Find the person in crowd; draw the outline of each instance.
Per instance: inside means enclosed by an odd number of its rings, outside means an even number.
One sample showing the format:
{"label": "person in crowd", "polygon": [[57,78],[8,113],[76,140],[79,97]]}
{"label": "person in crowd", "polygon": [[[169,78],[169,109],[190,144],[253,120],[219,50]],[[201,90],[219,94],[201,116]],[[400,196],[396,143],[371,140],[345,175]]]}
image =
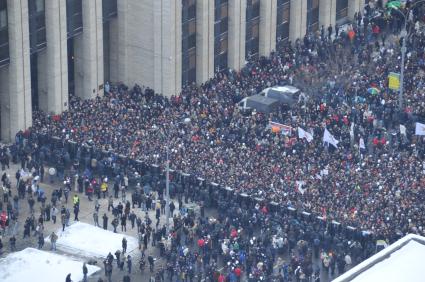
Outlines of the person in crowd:
{"label": "person in crowd", "polygon": [[[252,281],[260,277],[271,277],[277,258],[283,255],[290,259],[278,270],[283,280],[316,280],[321,274],[333,278],[373,254],[375,240],[382,239],[393,242],[408,232],[425,235],[425,204],[421,190],[425,185],[425,136],[416,132],[415,124],[425,124],[425,34],[422,29],[424,9],[402,8],[408,14],[409,33],[402,38],[399,33],[404,23],[392,15],[386,18],[371,19],[372,9],[367,5],[366,15],[356,14],[356,21],[344,29],[322,26],[319,35],[308,34],[303,38],[280,46],[268,57],[251,58],[240,72],[229,70],[216,73],[213,78],[201,85],[186,84],[180,94],[167,98],[148,88],[111,85],[105,96],[87,100],[71,96],[69,110],[54,117],[41,111],[34,111],[32,128],[17,133],[15,143],[9,148],[0,148],[0,162],[6,166],[4,154],[10,154],[13,162],[21,162],[21,169],[16,173],[18,201],[26,196],[31,214],[24,223],[24,239],[39,225],[34,215],[35,208],[47,201],[35,181],[29,180],[31,171],[47,160],[53,163],[59,177],[65,179],[64,187],[59,187],[51,198],[52,210],[57,203],[66,202],[70,189],[65,172],[75,157],[84,172],[83,186],[87,189],[91,184],[98,199],[108,197],[108,213],[112,207],[114,233],[120,220],[123,232],[127,218],[134,224],[129,201],[122,195],[123,202],[114,207],[113,202],[122,186],[128,189],[129,183],[138,183],[131,200],[148,212],[154,208],[157,218],[155,229],[149,216],[134,218],[145,252],[150,238],[160,250],[166,264],[165,272],[170,280],[175,276],[182,280],[195,275],[221,281],[237,281],[241,275]],[[302,91],[291,106],[282,105],[273,113],[249,112],[236,104],[244,98],[258,93],[268,87],[287,84],[297,86]],[[407,46],[404,79],[404,103],[399,106],[397,94],[390,86],[388,76],[389,72],[400,72],[401,47],[404,42]],[[186,204],[191,201],[201,202],[203,207],[213,207],[220,211],[216,219],[187,211]],[[172,169],[170,191],[174,199],[167,208],[164,177],[161,173],[169,156]],[[7,209],[13,189],[5,187],[3,197],[5,210],[11,218],[15,208]],[[169,231],[158,219],[169,207],[172,226]],[[70,212],[64,205],[60,211],[63,232],[69,223]],[[105,261],[105,275],[112,281],[112,262]],[[108,179],[117,176],[113,181],[114,195],[108,195]],[[151,272],[155,270],[153,256],[148,255]],[[270,121],[285,125],[285,130],[271,126]],[[103,228],[107,229],[108,215],[103,214]],[[74,206],[80,206],[79,197],[72,198]],[[40,203],[32,198],[36,190]],[[165,134],[169,143],[168,149],[164,145]],[[318,268],[314,261],[320,260],[322,266]],[[41,220],[47,219],[46,213],[42,212]]]}

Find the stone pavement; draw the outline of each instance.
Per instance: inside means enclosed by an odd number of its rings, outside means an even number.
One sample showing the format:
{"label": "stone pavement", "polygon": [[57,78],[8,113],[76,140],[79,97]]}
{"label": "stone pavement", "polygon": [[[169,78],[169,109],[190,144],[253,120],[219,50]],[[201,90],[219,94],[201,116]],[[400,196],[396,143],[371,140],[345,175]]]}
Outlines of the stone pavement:
{"label": "stone pavement", "polygon": [[[30,238],[23,239],[23,226],[26,218],[30,216],[30,212],[27,195],[26,198],[19,201],[19,215],[17,223],[14,228],[10,228],[2,238],[4,252],[2,257],[6,256],[9,252],[9,239],[12,233],[15,234],[17,240],[16,245],[18,251],[30,247],[38,247],[37,238],[33,236],[33,231]],[[69,196],[68,203],[63,203],[70,211],[71,215],[70,220],[71,225],[74,221],[72,198],[76,193],[80,198],[80,206],[79,221],[94,225],[93,216],[95,201],[89,201],[87,196],[72,191]],[[146,266],[143,273],[139,271],[138,264],[141,253],[138,249],[134,250],[129,250],[128,254],[131,255],[133,263],[132,272],[132,281],[148,281],[150,277],[148,262],[146,258]],[[102,227],[102,217],[105,212],[108,217],[108,230],[112,232],[113,228],[111,222],[113,218],[112,212],[107,210],[108,204],[108,199],[101,198],[98,202],[100,204],[99,217],[99,223]],[[48,177],[44,177],[44,182],[40,184],[40,188],[44,190],[47,198],[46,203],[50,202],[52,191],[60,187],[61,183],[58,179],[53,183],[48,183]],[[44,237],[48,236],[54,231],[61,229],[60,214],[59,214],[55,225],[52,220],[44,222]],[[17,194],[15,173],[21,166],[12,164],[7,171],[12,182],[12,196]],[[144,255],[151,255],[156,258],[155,269],[162,265],[163,261],[159,256],[159,248],[153,247],[149,244],[148,248]],[[103,269],[95,275],[91,277],[88,281],[97,281],[100,276],[105,280],[102,260],[97,259],[97,263],[97,265]],[[121,281],[125,273],[116,268],[116,263],[114,262],[113,274],[112,281]],[[137,240],[137,225],[133,230],[131,227],[131,222],[127,219],[127,232],[123,232],[127,235],[134,236]],[[40,213],[41,203],[36,201],[34,208],[34,215],[37,220]],[[137,216],[141,217],[143,221],[145,216],[145,212],[135,206],[134,210]],[[153,227],[155,227],[156,220],[155,217],[155,211],[151,209],[148,216],[151,218]],[[161,215],[160,222],[160,228],[165,222],[165,215]],[[50,244],[46,243],[43,249],[50,252]],[[82,257],[81,260],[87,261],[91,259],[96,259],[91,257]],[[121,200],[120,196],[118,199],[114,199],[114,205],[117,205]],[[127,200],[131,201],[131,191],[127,193]],[[117,228],[118,233],[122,233],[120,224]],[[60,212],[61,204],[56,204]],[[111,249],[110,251],[113,255],[116,250]],[[170,226],[174,222],[170,219]],[[58,249],[57,253],[62,253]],[[66,274],[68,273],[64,273],[64,281]],[[4,200],[2,196],[0,200]],[[113,186],[109,185],[110,189]],[[178,205],[174,199],[175,204]]]}
{"label": "stone pavement", "polygon": [[[17,244],[17,251],[30,247],[38,248],[37,238],[32,236],[23,240],[23,225],[26,219],[30,214],[27,197],[20,201],[18,222],[14,228],[10,228],[9,232],[1,239],[4,245],[2,258],[9,253],[9,240],[11,233],[16,234]],[[69,196],[68,203],[63,203],[70,211],[71,215],[70,220],[70,224],[74,223],[74,218],[72,201],[72,197],[76,194],[80,196],[80,206],[79,221],[94,225],[93,216],[95,201],[89,201],[87,196],[72,191]],[[133,250],[129,250],[128,253],[132,258],[133,266],[132,265],[131,281],[149,281],[150,276],[156,273],[150,273],[147,258],[145,269],[141,272],[138,264],[141,253],[138,249]],[[100,204],[99,217],[99,223],[102,227],[102,217],[105,212],[108,217],[108,230],[112,232],[113,228],[111,222],[113,218],[112,212],[107,210],[108,204],[108,198],[102,198],[97,202]],[[97,265],[103,269],[87,280],[96,282],[100,278],[107,282],[104,272],[103,260],[88,256],[81,256],[74,254],[70,254],[87,262],[93,259],[97,261]],[[48,177],[45,177],[44,182],[40,184],[40,188],[44,190],[47,197],[46,202],[50,202],[52,191],[59,188],[62,183],[57,180],[53,183],[48,183]],[[151,241],[145,254],[146,256],[151,255],[157,259],[155,263],[155,270],[158,270],[165,262],[159,255],[159,248],[151,246]],[[55,225],[51,220],[44,223],[44,237],[48,236],[54,231],[61,229],[60,214]],[[112,282],[117,282],[121,281],[126,273],[126,266],[122,272],[116,266],[115,260],[113,266]],[[19,167],[18,165],[11,165],[11,169],[7,170],[12,181],[12,194],[17,195],[15,174]],[[130,220],[127,220],[127,230],[124,234],[137,238],[137,226],[132,230]],[[290,259],[286,256],[277,260],[274,267],[274,273],[278,275],[279,267]],[[213,209],[205,209],[205,216],[216,216],[218,211]],[[34,207],[36,220],[40,214],[40,209],[41,203],[37,202]],[[137,207],[134,210],[136,215],[144,219],[146,213]],[[156,222],[154,210],[150,210],[148,213],[154,227]],[[321,281],[329,281],[329,277],[322,272]],[[160,222],[160,228],[165,222],[165,215],[161,215]],[[317,259],[313,262],[317,267],[321,267],[321,261]],[[50,252],[50,243],[46,243],[43,249]],[[127,198],[131,203],[131,191],[127,191]],[[114,199],[114,205],[118,204],[121,200],[121,196],[118,199]],[[120,224],[117,228],[118,233],[122,233]],[[63,254],[68,254],[59,250],[56,253]],[[114,254],[116,250],[110,249],[109,251]],[[173,202],[177,205],[175,198]],[[57,204],[59,210],[61,205]],[[64,280],[66,275],[68,273],[64,273]],[[172,218],[169,223],[172,225]],[[221,260],[218,265],[222,265]],[[4,200],[1,196],[0,200]],[[46,166],[46,173],[48,169]]]}

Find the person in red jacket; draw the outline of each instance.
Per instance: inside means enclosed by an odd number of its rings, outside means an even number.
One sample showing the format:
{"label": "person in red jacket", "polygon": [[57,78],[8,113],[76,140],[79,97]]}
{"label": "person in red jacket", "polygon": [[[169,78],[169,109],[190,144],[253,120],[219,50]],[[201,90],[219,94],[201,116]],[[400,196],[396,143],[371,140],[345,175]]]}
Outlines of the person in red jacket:
{"label": "person in red jacket", "polygon": [[3,230],[6,226],[6,225],[8,217],[6,211],[2,211],[0,215],[0,226]]}

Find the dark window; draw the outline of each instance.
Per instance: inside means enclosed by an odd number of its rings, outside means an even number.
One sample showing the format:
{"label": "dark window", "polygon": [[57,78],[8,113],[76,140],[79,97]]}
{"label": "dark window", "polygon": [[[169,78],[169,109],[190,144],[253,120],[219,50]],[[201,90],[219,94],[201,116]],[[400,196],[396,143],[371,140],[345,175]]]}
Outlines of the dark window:
{"label": "dark window", "polygon": [[214,37],[215,35],[214,42],[214,68],[216,72],[222,71],[228,67],[227,63],[228,41],[228,0],[215,0],[215,14]]}
{"label": "dark window", "polygon": [[246,15],[246,42],[245,46],[246,58],[249,58],[258,56],[259,50],[259,33],[260,11],[260,0],[247,0]]}
{"label": "dark window", "polygon": [[290,0],[280,0],[278,1],[277,12],[276,33],[277,48],[283,44],[289,40],[289,35],[290,13]]}
{"label": "dark window", "polygon": [[189,84],[196,81],[196,0],[182,0],[182,7],[182,85]]}
{"label": "dark window", "polygon": [[67,8],[66,6],[67,18],[67,34],[68,38],[74,37],[75,36],[79,34],[83,31],[82,7],[82,0],[66,0]]}
{"label": "dark window", "polygon": [[336,0],[336,21],[344,20],[347,19],[348,15],[348,0]]}
{"label": "dark window", "polygon": [[46,46],[46,37],[45,14],[45,5],[44,0],[28,0],[29,24],[30,48],[30,53],[33,54],[45,48]]}
{"label": "dark window", "polygon": [[9,46],[8,29],[7,8],[7,0],[0,0],[0,67],[7,65],[9,62]]}
{"label": "dark window", "polygon": [[102,0],[102,6],[103,20],[104,22],[108,21],[117,16],[117,0]]}
{"label": "dark window", "polygon": [[314,33],[319,30],[319,0],[308,0],[307,9],[307,31],[310,32]]}

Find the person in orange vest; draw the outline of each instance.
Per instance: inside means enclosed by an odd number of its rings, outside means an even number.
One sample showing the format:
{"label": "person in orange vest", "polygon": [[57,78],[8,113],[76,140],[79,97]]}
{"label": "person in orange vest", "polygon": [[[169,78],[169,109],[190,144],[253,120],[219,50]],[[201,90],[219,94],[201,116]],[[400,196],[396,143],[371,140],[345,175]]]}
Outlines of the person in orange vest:
{"label": "person in orange vest", "polygon": [[348,36],[351,42],[354,40],[355,34],[354,30],[352,29],[348,31]]}

